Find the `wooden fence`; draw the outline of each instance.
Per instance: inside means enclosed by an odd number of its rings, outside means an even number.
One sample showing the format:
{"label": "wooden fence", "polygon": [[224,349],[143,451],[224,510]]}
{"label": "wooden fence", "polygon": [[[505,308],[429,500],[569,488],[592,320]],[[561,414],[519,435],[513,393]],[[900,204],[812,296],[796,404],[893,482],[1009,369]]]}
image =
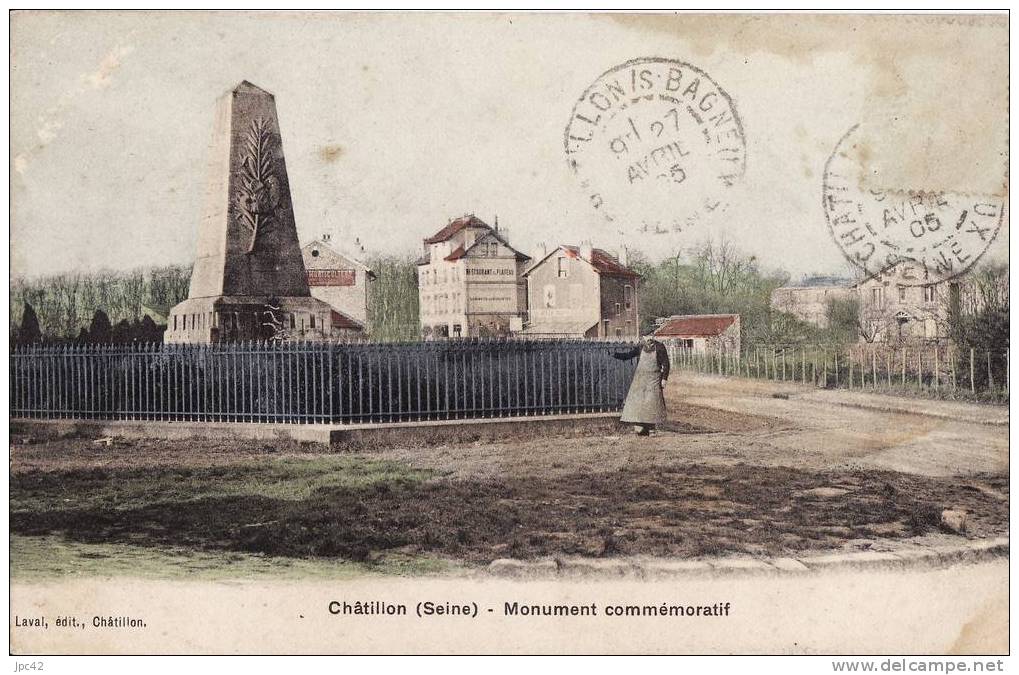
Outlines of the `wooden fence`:
{"label": "wooden fence", "polygon": [[730,376],[816,384],[820,386],[853,389],[877,389],[884,388],[959,391],[1009,393],[1009,354],[1007,350],[960,349],[953,346],[935,345],[902,346],[850,345],[841,347],[821,346],[775,347],[771,346],[752,347],[743,353],[700,352],[669,346],[669,352],[674,366],[699,372]]}

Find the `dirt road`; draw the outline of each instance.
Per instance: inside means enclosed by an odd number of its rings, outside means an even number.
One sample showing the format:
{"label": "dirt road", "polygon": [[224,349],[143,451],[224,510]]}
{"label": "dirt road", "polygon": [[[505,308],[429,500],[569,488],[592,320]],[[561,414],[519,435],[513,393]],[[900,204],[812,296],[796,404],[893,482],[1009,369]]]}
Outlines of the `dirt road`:
{"label": "dirt road", "polygon": [[[913,407],[946,407],[938,401],[921,401],[846,392],[824,392],[798,385],[726,379],[677,372],[667,391],[670,425],[652,438],[635,437],[624,427],[618,435],[584,438],[524,438],[509,443],[456,447],[422,447],[389,449],[381,455],[450,472],[458,476],[553,475],[577,470],[614,471],[624,467],[670,466],[678,463],[693,462],[733,466],[741,463],[812,470],[843,470],[876,469],[943,477],[1006,472],[1008,468],[1008,427],[917,414],[850,407],[841,403],[884,399],[890,407],[897,402]],[[1001,408],[951,403],[949,411],[964,411],[970,417],[1002,414]],[[837,394],[839,403],[825,394]]]}

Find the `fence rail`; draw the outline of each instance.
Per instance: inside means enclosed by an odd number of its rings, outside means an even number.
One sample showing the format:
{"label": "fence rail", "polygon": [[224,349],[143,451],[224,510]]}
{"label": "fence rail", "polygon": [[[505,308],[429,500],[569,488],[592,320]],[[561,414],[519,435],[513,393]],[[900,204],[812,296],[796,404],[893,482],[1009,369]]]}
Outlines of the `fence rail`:
{"label": "fence rail", "polygon": [[849,389],[890,389],[959,392],[974,394],[985,392],[1009,394],[1009,354],[1007,350],[980,350],[939,345],[889,347],[862,345],[840,347],[809,346],[801,347],[754,347],[742,353],[698,352],[673,346],[668,347],[673,365],[680,368],[725,376],[808,383],[826,387],[841,387]]}
{"label": "fence rail", "polygon": [[635,364],[612,358],[612,352],[629,346],[626,342],[592,343],[578,340],[534,341],[470,339],[424,343],[240,343],[205,345],[182,344],[26,346],[11,351],[11,407],[12,417],[294,423],[357,423],[455,419],[615,411],[621,408]]}

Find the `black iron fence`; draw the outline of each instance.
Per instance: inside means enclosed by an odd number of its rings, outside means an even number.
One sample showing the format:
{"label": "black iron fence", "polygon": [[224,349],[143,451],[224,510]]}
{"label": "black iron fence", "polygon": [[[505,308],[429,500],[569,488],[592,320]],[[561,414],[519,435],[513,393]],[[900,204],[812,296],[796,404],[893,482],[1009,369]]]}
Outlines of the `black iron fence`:
{"label": "black iron fence", "polygon": [[17,347],[11,353],[11,407],[12,417],[298,423],[364,423],[615,411],[621,408],[635,364],[613,358],[611,353],[630,345],[577,340],[541,341],[467,339],[425,343],[240,343],[205,345],[77,345]]}
{"label": "black iron fence", "polygon": [[840,346],[756,346],[741,353],[709,351],[699,352],[673,346],[668,347],[673,365],[681,368],[718,375],[816,384],[820,386],[853,389],[888,389],[1007,394],[1009,389],[1009,354],[1007,350],[982,350],[937,344],[889,346],[860,344]]}

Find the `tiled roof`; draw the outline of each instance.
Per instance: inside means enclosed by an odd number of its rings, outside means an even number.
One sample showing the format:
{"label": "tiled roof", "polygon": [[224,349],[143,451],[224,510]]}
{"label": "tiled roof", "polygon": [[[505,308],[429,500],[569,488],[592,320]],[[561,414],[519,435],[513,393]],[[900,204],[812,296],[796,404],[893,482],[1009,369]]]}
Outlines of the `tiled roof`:
{"label": "tiled roof", "polygon": [[352,318],[334,309],[331,313],[332,328],[359,330],[363,330],[364,326]]}
{"label": "tiled roof", "polygon": [[[598,273],[606,276],[629,277],[635,278],[640,276],[639,274],[621,264],[617,259],[607,252],[601,249],[593,248],[589,261]],[[563,245],[561,248],[566,252],[568,257],[575,257],[582,258],[579,247]]]}
{"label": "tiled roof", "polygon": [[465,250],[462,245],[456,249],[448,256],[444,258],[447,261],[454,261],[464,256]]}
{"label": "tiled roof", "polygon": [[690,315],[674,316],[667,320],[665,324],[655,331],[654,335],[658,337],[708,337],[720,335],[738,319],[738,314],[715,314],[713,315]]}
{"label": "tiled roof", "polygon": [[491,227],[475,216],[469,215],[454,220],[435,234],[425,239],[423,243],[428,244],[440,243],[447,240],[462,230],[471,227],[478,227],[491,229]]}

